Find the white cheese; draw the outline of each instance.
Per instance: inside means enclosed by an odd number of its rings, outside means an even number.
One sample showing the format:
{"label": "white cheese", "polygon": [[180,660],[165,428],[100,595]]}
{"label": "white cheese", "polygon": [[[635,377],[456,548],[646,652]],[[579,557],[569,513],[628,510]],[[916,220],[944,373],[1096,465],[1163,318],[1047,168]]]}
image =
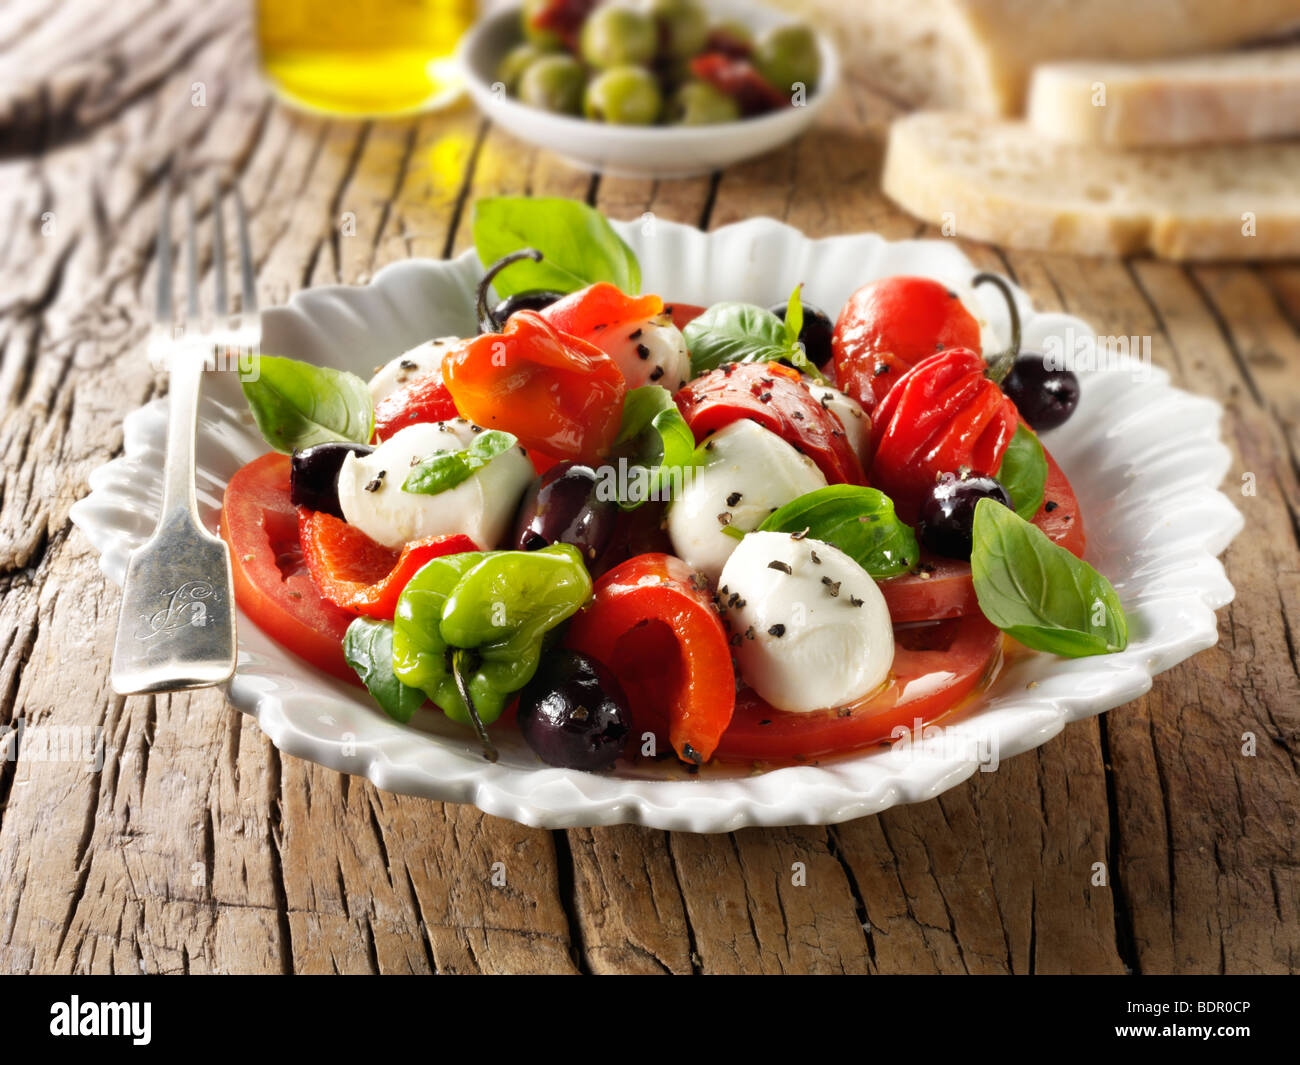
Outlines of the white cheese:
{"label": "white cheese", "polygon": [[709,439],[704,466],[695,470],[668,511],[667,528],[676,554],[715,582],[739,541],[722,531],[724,522],[744,532],[756,528],[774,509],[827,483],[815,464],[776,434],[747,418],[722,428]]}
{"label": "white cheese", "polygon": [[826,385],[810,384],[810,391],[814,398],[837,419],[843,428],[848,442],[865,468],[869,465],[871,419],[858,402],[838,389]]}
{"label": "white cheese", "polygon": [[345,519],[379,543],[395,548],[426,537],[461,533],[469,536],[481,550],[495,549],[505,535],[524,490],[534,476],[533,465],[518,446],[509,449],[455,487],[434,495],[406,492],[402,486],[414,465],[440,451],[458,451],[470,446],[477,434],[467,420],[459,419],[445,422],[412,424],[396,433],[364,458],[349,454],[340,469],[337,494]]}
{"label": "white cheese", "polygon": [[789,712],[809,712],[841,706],[870,694],[888,678],[895,650],[889,610],[874,580],[851,557],[827,543],[810,539],[795,540],[788,533],[756,532],[741,541],[722,570],[719,591],[733,633],[743,634],[734,647],[742,678],[774,708]]}
{"label": "white cheese", "polygon": [[372,399],[376,404],[409,382],[441,370],[443,359],[448,352],[461,343],[461,338],[444,337],[432,340],[413,348],[378,368],[368,385]]}
{"label": "white cheese", "polygon": [[654,383],[676,393],[690,378],[690,357],[682,334],[666,314],[649,320],[623,324],[612,330],[602,332],[593,337],[593,343],[612,358],[623,374],[629,390]]}

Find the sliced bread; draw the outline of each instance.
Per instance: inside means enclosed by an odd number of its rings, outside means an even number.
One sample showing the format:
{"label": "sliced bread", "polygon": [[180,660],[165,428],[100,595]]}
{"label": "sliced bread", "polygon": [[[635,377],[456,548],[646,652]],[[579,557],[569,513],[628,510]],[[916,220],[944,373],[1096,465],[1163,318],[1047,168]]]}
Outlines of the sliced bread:
{"label": "sliced bread", "polygon": [[833,30],[845,56],[847,72],[875,84],[908,105],[976,111],[996,115],[1021,114],[1030,70],[1044,61],[1091,56],[1131,60],[1212,52],[1300,26],[1300,0],[967,0],[784,0],[784,6]]}
{"label": "sliced bread", "polygon": [[1077,61],[1047,63],[1034,70],[1028,94],[1027,117],[1034,129],[1045,137],[1066,142],[1133,147],[1261,140],[1300,135],[1300,45],[1176,59],[1137,62]]}
{"label": "sliced bread", "polygon": [[883,190],[902,207],[950,235],[1024,248],[1084,254],[1136,254],[1148,252],[1174,260],[1271,259],[1300,256],[1300,141],[1184,148],[1126,150],[1058,144],[1045,139],[1024,122],[992,119],[959,112],[918,112],[892,123],[882,178]]}

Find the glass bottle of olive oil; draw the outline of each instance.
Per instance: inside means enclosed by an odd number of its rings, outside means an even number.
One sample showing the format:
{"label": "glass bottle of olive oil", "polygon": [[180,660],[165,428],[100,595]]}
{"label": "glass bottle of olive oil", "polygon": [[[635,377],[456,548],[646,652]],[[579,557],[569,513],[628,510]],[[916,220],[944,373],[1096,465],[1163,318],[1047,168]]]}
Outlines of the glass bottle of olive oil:
{"label": "glass bottle of olive oil", "polygon": [[356,116],[394,115],[434,108],[452,99],[461,88],[453,53],[475,16],[476,0],[256,0],[256,23],[262,68],[277,91],[290,103],[312,110]]}

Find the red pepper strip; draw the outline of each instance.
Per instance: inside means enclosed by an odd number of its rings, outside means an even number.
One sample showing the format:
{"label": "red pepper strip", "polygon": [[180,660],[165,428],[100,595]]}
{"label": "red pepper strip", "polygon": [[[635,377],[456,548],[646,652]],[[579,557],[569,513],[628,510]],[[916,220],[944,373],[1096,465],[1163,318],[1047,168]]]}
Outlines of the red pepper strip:
{"label": "red pepper strip", "polygon": [[580,31],[582,24],[600,0],[550,0],[545,4],[540,6],[530,14],[529,18],[534,28],[551,30],[558,34],[570,50],[576,50]]}
{"label": "red pepper strip", "polygon": [[378,544],[358,529],[329,514],[299,507],[299,534],[307,566],[322,597],[341,607],[372,618],[392,620],[400,594],[415,573],[432,558],[479,550],[474,541],[463,535],[432,537],[408,544],[399,551]]}
{"label": "red pepper strip", "polygon": [[780,363],[745,363],[724,365],[695,379],[676,394],[675,401],[699,442],[709,433],[747,417],[781,436],[815,462],[830,484],[866,484],[864,471],[838,420],[814,398],[799,372]]}
{"label": "red pepper strip", "polygon": [[443,378],[460,414],[485,427],[510,431],[529,452],[536,450],[554,459],[597,463],[609,448],[618,432],[626,386],[621,372],[609,356],[588,342],[562,333],[534,311],[519,311],[511,316],[501,334],[485,334],[444,358]]}
{"label": "red pepper strip", "polygon": [[1013,403],[985,373],[986,365],[982,357],[969,349],[955,348],[924,359],[905,374],[882,400],[873,417],[874,456],[870,471],[871,483],[891,497],[904,521],[914,521],[920,502],[941,473],[957,473],[963,467],[976,474],[995,475],[1020,418]]}
{"label": "red pepper strip", "polygon": [[384,440],[411,424],[451,420],[458,416],[457,408],[439,372],[435,371],[404,385],[375,404],[375,440]]}
{"label": "red pepper strip", "polygon": [[707,52],[694,57],[690,63],[691,72],[697,77],[711,84],[720,91],[736,100],[745,115],[754,115],[791,106],[791,100],[776,89],[763,78],[749,59],[737,58],[718,52]]}
{"label": "red pepper strip", "polygon": [[735,698],[735,677],[726,634],[712,602],[707,583],[678,557],[662,554],[646,554],[631,559],[602,576],[596,583],[592,601],[572,620],[565,643],[605,664],[614,672],[628,696],[635,732],[655,731],[666,723],[671,745],[685,763],[700,764],[709,760],[732,717]]}
{"label": "red pepper strip", "polygon": [[611,341],[625,339],[618,329],[620,325],[644,321],[662,314],[665,308],[662,299],[656,295],[629,297],[611,283],[600,282],[568,295],[538,313],[559,331],[586,341],[604,349],[602,342],[607,336]]}

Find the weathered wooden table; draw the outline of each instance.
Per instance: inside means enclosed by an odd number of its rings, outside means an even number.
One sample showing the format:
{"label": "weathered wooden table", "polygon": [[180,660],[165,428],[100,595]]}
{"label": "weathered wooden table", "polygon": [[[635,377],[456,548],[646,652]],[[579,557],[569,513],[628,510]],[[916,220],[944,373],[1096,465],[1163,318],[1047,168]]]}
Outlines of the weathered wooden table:
{"label": "weathered wooden table", "polygon": [[707,227],[766,213],[815,235],[872,229],[894,238],[922,232],[876,191],[882,132],[895,108],[852,79],[818,129],[794,147],[712,178],[669,183],[589,178],[504,138],[466,107],[408,122],[352,123],[308,119],[274,104],[254,77],[243,3],[155,4],[139,11],[107,0],[14,0],[0,12],[0,456],[0,725],[103,731],[108,758],[97,774],[70,760],[0,761],[0,968],[5,971],[874,972],[1286,971],[1300,968],[1297,632],[1300,628],[1300,266],[1202,266],[1070,259],[963,245],[977,263],[1010,273],[1040,305],[1079,313],[1105,334],[1153,334],[1156,358],[1183,386],[1222,398],[1235,464],[1228,483],[1248,522],[1226,557],[1239,597],[1221,613],[1221,645],[1160,677],[1150,694],[930,801],[840,826],[697,836],[627,828],[550,832],[523,828],[464,808],[386,794],[367,784],[283,755],[217,693],[116,699],[106,680],[118,599],[67,515],[92,470],[119,451],[122,416],[166,387],[143,358],[161,177],[173,162],[237,181],[251,210],[261,295],[270,304],[309,284],[362,281],[393,259],[454,254],[468,245],[467,206],[486,193],[584,197],[617,218],[654,214]]}

